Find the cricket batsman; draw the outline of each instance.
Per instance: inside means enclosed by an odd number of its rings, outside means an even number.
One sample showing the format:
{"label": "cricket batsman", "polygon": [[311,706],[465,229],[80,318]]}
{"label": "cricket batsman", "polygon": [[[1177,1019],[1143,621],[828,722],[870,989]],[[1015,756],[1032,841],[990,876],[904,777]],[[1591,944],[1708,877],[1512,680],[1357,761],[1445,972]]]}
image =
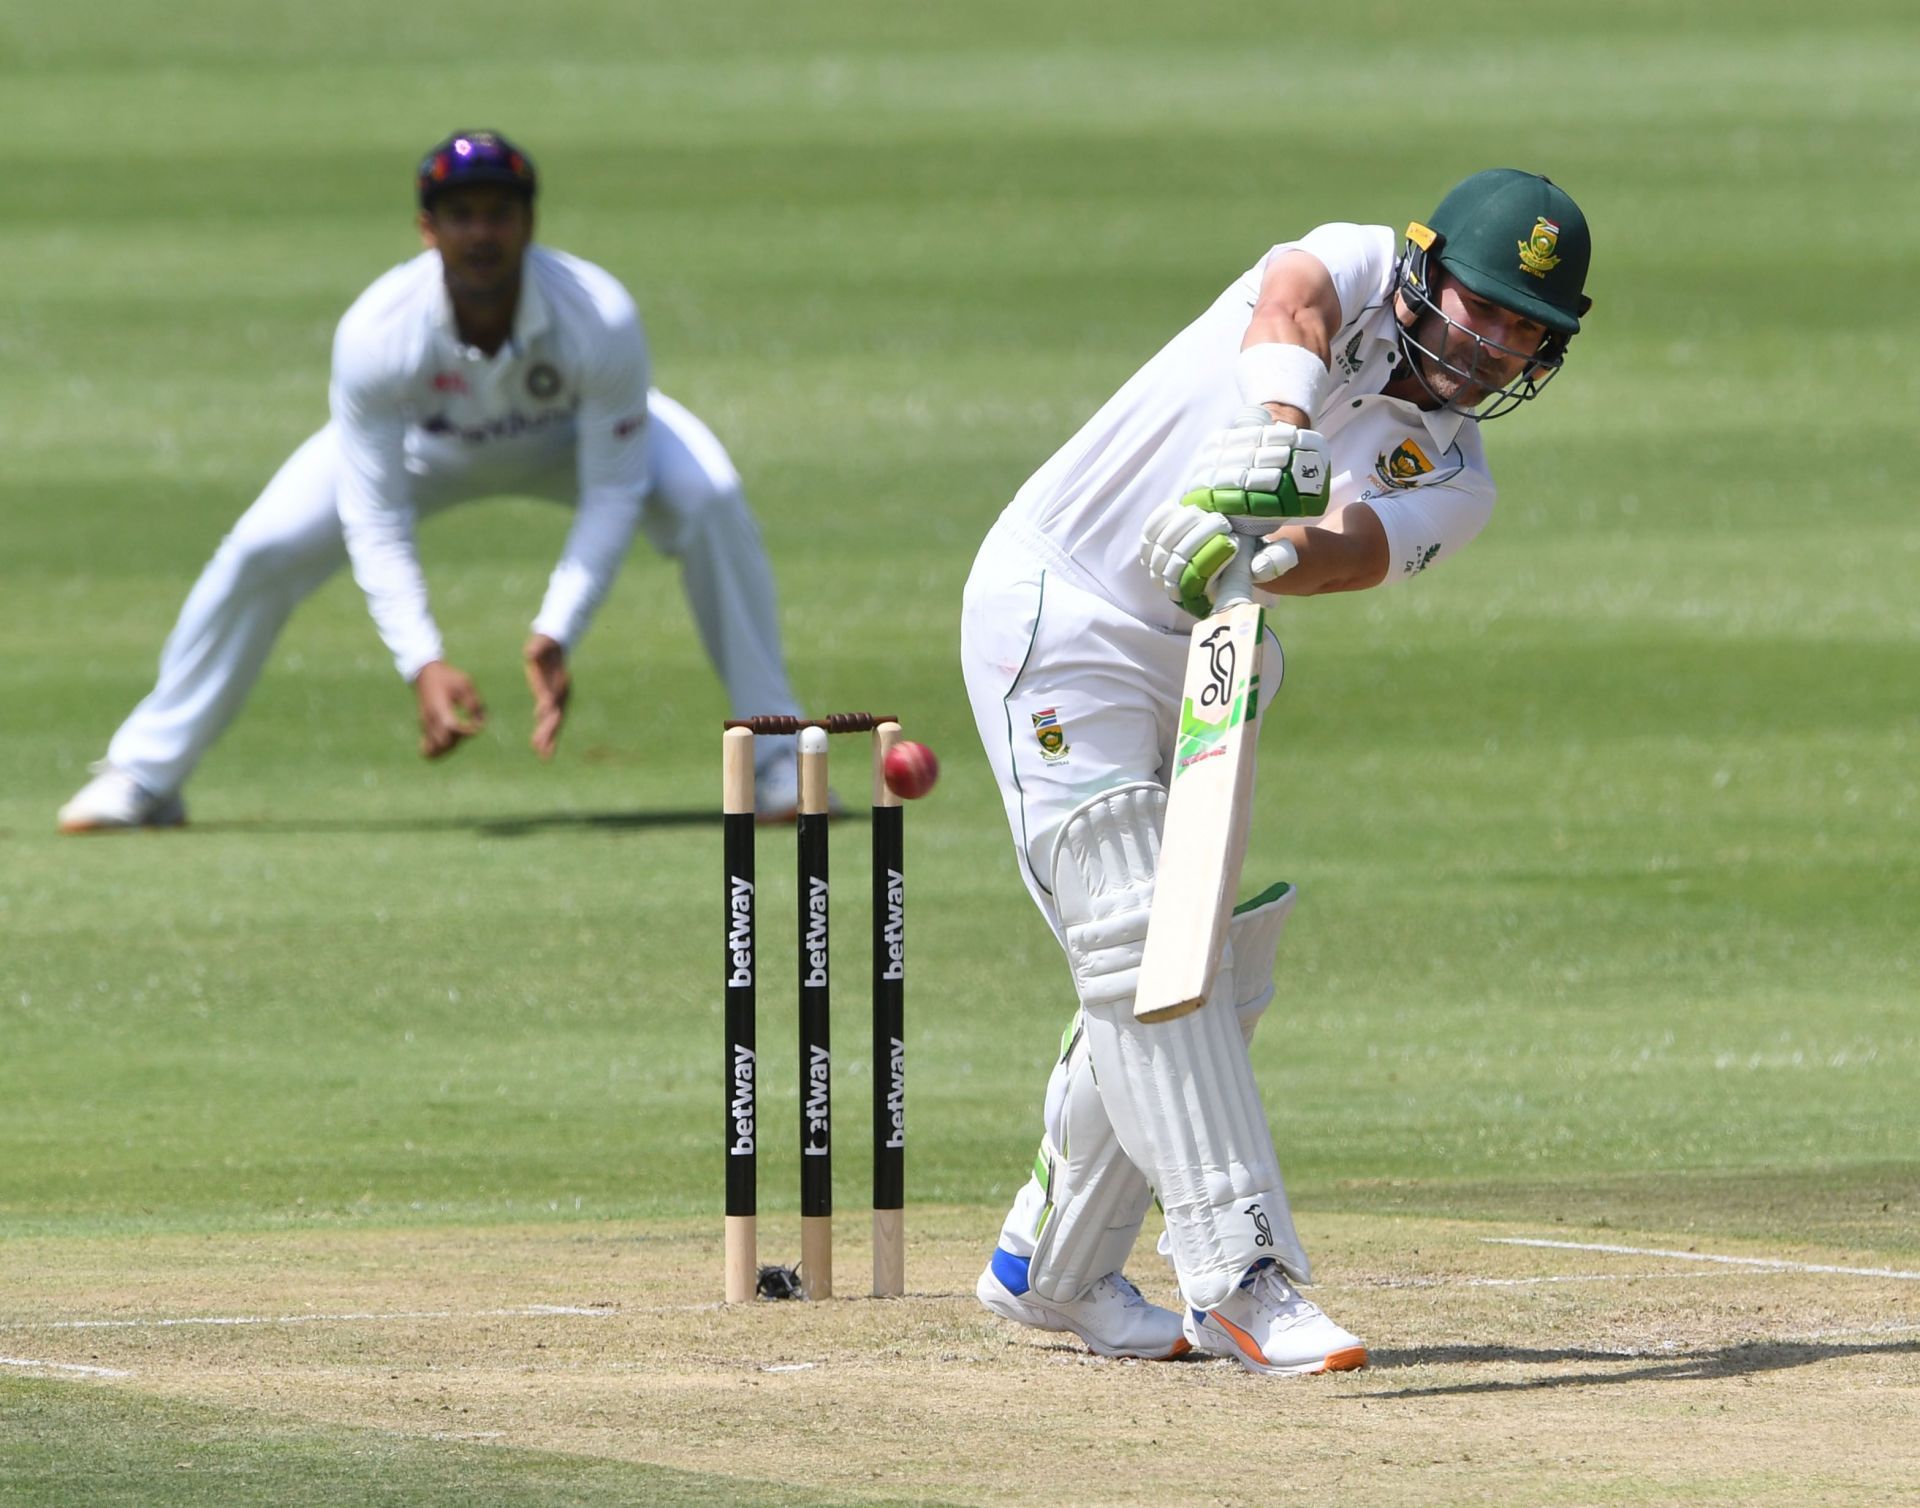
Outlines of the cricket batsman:
{"label": "cricket batsman", "polygon": [[[290,613],[348,560],[379,632],[417,703],[423,756],[438,759],[483,728],[485,712],[474,682],[446,656],[414,542],[417,522],[471,499],[518,493],[571,504],[575,516],[522,655],[533,702],[532,749],[552,756],[572,692],[569,660],[618,573],[636,529],[681,566],[684,592],[735,715],[798,713],[782,657],[772,574],[734,467],[717,439],[690,411],[650,387],[649,347],[632,297],[601,267],[534,242],[536,174],[531,158],[496,132],[454,134],[428,152],[417,170],[418,225],[426,250],[373,282],[340,320],[333,346],[329,422],[295,451],[223,541],[190,593],[162,652],[158,682],[117,731],[93,777],[58,813],[63,832],[95,832],[180,824],[186,780],[244,703]],[[757,750],[760,815],[790,818],[798,803],[791,739],[764,738]]]}
{"label": "cricket batsman", "polygon": [[[1496,502],[1479,429],[1540,394],[1588,312],[1589,227],[1572,197],[1544,176],[1498,168],[1468,176],[1402,238],[1386,226],[1331,222],[1271,249],[1130,379],[1019,491],[985,539],[965,588],[962,662],[977,725],[1001,789],[1024,883],[1066,951],[1079,1004],[1046,1088],[1040,1149],[975,1291],[991,1312],[1039,1329],[1075,1333],[1099,1354],[1167,1359],[1197,1348],[1266,1374],[1314,1373],[1365,1366],[1366,1346],[1299,1292],[1310,1279],[1247,1047],[1273,995],[1276,950],[1296,893],[1277,885],[1235,910],[1213,992],[1191,1014],[1146,1025],[1131,1009],[1155,881],[1188,645],[1243,537],[1253,539],[1256,597],[1267,601],[1411,581],[1473,541]],[[1148,1302],[1122,1273],[1150,1203],[1158,1197],[1182,1306],[1178,1314]],[[1277,645],[1268,645],[1264,701],[1279,687]]]}

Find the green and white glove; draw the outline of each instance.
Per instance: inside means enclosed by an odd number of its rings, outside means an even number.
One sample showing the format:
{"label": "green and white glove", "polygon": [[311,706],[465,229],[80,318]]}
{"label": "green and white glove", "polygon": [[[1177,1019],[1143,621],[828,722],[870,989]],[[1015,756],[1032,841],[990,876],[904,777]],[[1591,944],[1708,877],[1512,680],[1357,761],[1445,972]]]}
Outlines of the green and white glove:
{"label": "green and white glove", "polygon": [[1141,563],[1156,577],[1169,597],[1197,619],[1211,615],[1214,583],[1239,548],[1234,527],[1224,516],[1170,500],[1159,505],[1145,522],[1140,555]]}
{"label": "green and white glove", "polygon": [[1217,433],[1203,446],[1193,479],[1181,500],[1183,505],[1233,519],[1236,532],[1265,534],[1277,520],[1315,516],[1325,510],[1328,477],[1327,444],[1321,433],[1274,421],[1264,407],[1256,405],[1242,410],[1229,427]]}
{"label": "green and white glove", "polygon": [[[1327,481],[1326,442],[1320,433],[1273,421],[1264,407],[1251,406],[1205,444],[1191,488],[1177,501],[1160,504],[1145,522],[1140,559],[1171,599],[1198,618],[1210,615],[1216,580],[1236,551],[1235,535],[1266,536],[1283,520],[1324,513]],[[1297,553],[1284,541],[1272,541],[1254,555],[1252,575],[1257,584],[1269,583],[1297,563]]]}
{"label": "green and white glove", "polygon": [[[1156,507],[1144,526],[1140,560],[1156,576],[1168,597],[1198,619],[1211,615],[1219,575],[1236,554],[1241,536],[1231,520],[1171,500]],[[1283,538],[1264,542],[1252,555],[1249,574],[1255,585],[1269,584],[1299,563],[1295,546]]]}

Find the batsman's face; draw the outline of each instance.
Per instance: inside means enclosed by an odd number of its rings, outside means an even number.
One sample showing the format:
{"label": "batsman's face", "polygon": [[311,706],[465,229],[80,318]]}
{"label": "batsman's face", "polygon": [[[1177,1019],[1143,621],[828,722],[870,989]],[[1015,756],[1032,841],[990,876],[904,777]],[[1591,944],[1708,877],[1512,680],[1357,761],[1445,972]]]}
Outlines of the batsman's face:
{"label": "batsman's face", "polygon": [[1437,295],[1438,313],[1425,312],[1416,332],[1419,343],[1438,357],[1424,374],[1436,395],[1454,407],[1468,411],[1490,394],[1508,386],[1529,365],[1549,332],[1544,324],[1478,296],[1442,272]]}
{"label": "batsman's face", "polygon": [[524,254],[532,239],[533,221],[531,202],[510,189],[490,184],[446,190],[419,219],[424,244],[441,252],[447,285],[458,296],[481,298],[517,289]]}

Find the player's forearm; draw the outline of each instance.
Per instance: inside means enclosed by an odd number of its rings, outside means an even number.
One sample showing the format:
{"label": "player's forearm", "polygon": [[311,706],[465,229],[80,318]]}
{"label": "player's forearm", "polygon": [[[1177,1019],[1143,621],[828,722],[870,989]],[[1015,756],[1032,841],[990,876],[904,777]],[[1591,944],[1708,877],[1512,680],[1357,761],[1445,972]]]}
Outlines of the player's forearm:
{"label": "player's forearm", "polygon": [[1322,322],[1293,307],[1263,304],[1256,310],[1243,339],[1242,350],[1265,344],[1300,346],[1320,359],[1322,366],[1330,365],[1330,340]]}
{"label": "player's forearm", "polygon": [[1339,325],[1339,302],[1325,265],[1310,254],[1294,250],[1276,257],[1265,270],[1259,295],[1243,338],[1236,368],[1237,384],[1246,403],[1262,405],[1276,421],[1312,429],[1329,380],[1331,340]]}
{"label": "player's forearm", "polygon": [[442,640],[428,608],[427,592],[414,541],[415,516],[405,464],[403,408],[390,391],[379,365],[362,371],[364,351],[347,337],[345,321],[336,340],[330,399],[334,435],[342,464],[336,505],[355,579],[366,596],[369,612],[402,677],[412,683],[425,665],[443,657]]}
{"label": "player's forearm", "polygon": [[584,494],[561,557],[551,576],[545,597],[532,626],[534,633],[543,634],[570,649],[576,646],[589,626],[595,612],[616,579],[632,541],[640,516],[641,498],[631,490],[610,488]]}
{"label": "player's forearm", "polygon": [[1268,267],[1242,343],[1243,350],[1265,343],[1299,346],[1319,357],[1322,365],[1330,365],[1331,340],[1340,323],[1340,306],[1331,278],[1324,265],[1312,255],[1297,250],[1281,254]]}
{"label": "player's forearm", "polygon": [[1298,563],[1261,589],[1282,596],[1301,597],[1372,588],[1385,579],[1389,560],[1385,531],[1364,504],[1353,504],[1324,520],[1284,526],[1278,534],[1294,547]]}
{"label": "player's forearm", "polygon": [[425,581],[413,546],[411,517],[383,516],[384,510],[351,518],[343,506],[342,522],[354,577],[365,597],[369,613],[401,676],[411,683],[425,665],[445,657],[442,639],[429,607]]}

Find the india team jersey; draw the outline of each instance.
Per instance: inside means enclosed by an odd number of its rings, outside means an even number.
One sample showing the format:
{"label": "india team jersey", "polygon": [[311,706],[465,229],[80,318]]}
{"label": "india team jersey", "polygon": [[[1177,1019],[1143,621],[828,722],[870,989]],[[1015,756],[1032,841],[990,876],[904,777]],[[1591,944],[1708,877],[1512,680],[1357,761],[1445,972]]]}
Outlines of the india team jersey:
{"label": "india team jersey", "polygon": [[1398,360],[1391,293],[1397,238],[1388,227],[1334,223],[1272,249],[1131,378],[1016,494],[999,525],[1019,537],[1055,569],[1140,619],[1184,634],[1193,623],[1139,562],[1141,531],[1152,509],[1188,490],[1203,442],[1246,406],[1238,393],[1235,365],[1269,259],[1292,249],[1311,253],[1328,268],[1339,299],[1343,324],[1332,344],[1331,385],[1315,418],[1330,450],[1329,514],[1362,500],[1379,516],[1392,554],[1387,582],[1408,579],[1469,543],[1487,523],[1496,495],[1475,422],[1452,411],[1432,412],[1381,394]]}
{"label": "india team jersey", "polygon": [[413,540],[415,508],[438,490],[466,495],[531,491],[557,471],[575,474],[580,497],[575,525],[534,627],[570,643],[617,571],[648,485],[646,430],[650,371],[646,341],[633,301],[617,279],[589,262],[536,245],[526,252],[512,338],[490,357],[459,338],[438,252],[426,252],[377,279],[343,316],[335,335],[330,401],[341,461],[338,506],[352,563],[377,625],[405,676],[440,654]]}

